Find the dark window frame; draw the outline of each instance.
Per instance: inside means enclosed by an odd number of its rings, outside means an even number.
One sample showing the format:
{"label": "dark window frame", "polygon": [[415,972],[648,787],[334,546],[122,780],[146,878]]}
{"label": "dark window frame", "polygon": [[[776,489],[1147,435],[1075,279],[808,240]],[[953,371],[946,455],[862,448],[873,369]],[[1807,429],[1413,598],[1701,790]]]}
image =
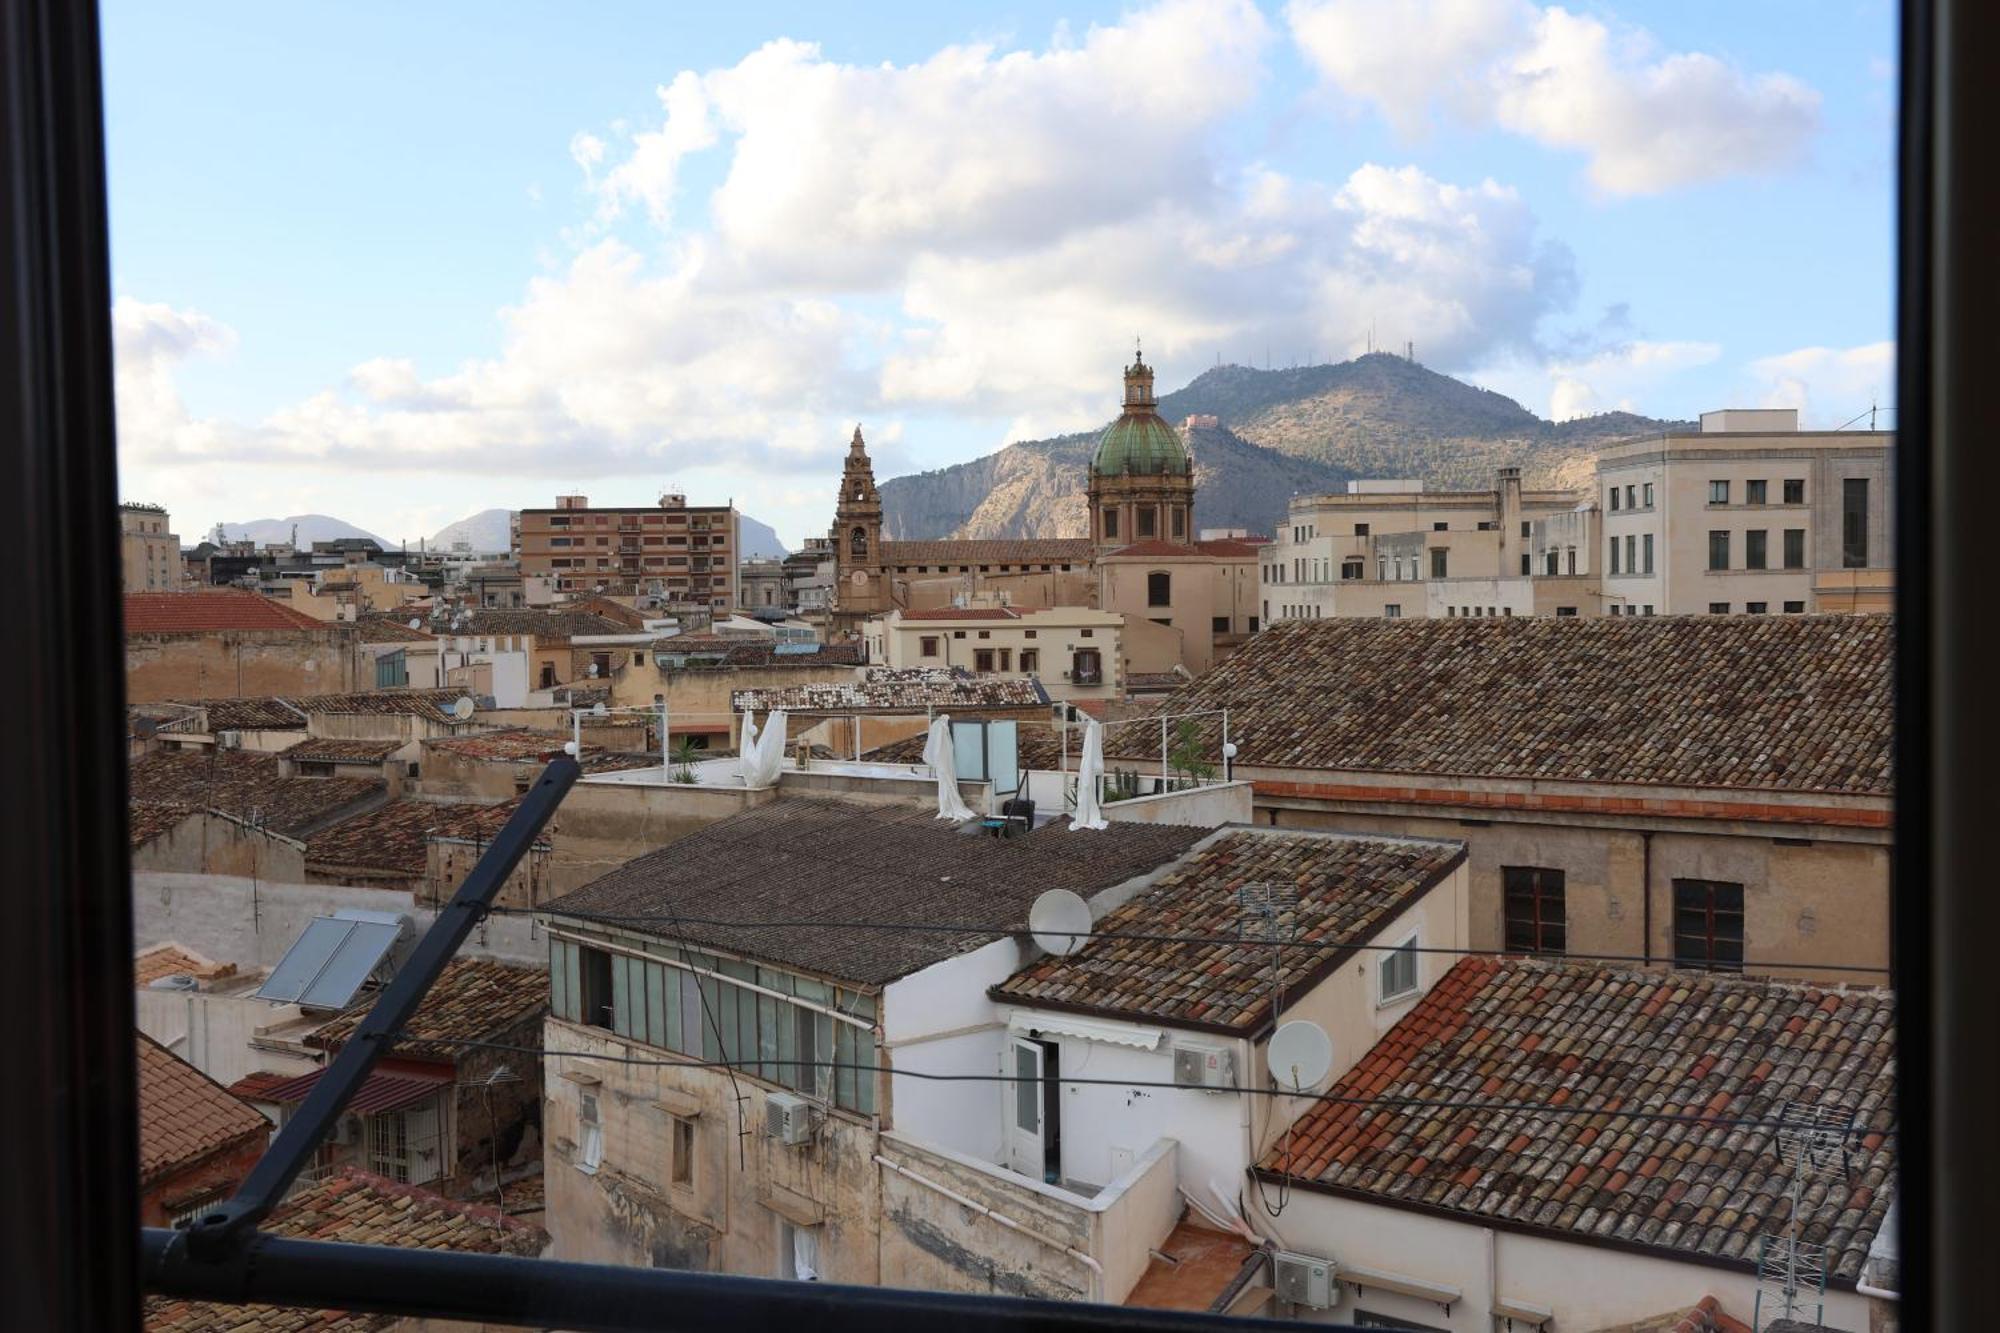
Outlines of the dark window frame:
{"label": "dark window frame", "polygon": [[1539,956],[1561,956],[1566,953],[1567,925],[1566,898],[1566,872],[1557,868],[1534,866],[1501,866],[1503,946],[1507,951]]}
{"label": "dark window frame", "polygon": [[1673,966],[1684,970],[1742,972],[1746,937],[1744,884],[1733,881],[1719,881],[1677,877],[1672,880],[1672,916],[1670,920]]}

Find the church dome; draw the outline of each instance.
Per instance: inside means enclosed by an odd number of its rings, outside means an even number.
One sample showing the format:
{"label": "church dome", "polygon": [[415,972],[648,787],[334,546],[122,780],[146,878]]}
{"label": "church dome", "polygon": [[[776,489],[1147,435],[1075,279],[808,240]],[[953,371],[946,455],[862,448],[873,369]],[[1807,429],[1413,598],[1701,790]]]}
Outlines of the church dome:
{"label": "church dome", "polygon": [[1186,475],[1191,472],[1191,458],[1180,434],[1159,416],[1153,390],[1153,370],[1135,353],[1135,362],[1124,371],[1125,393],[1121,416],[1101,433],[1092,461],[1092,474],[1102,477],[1126,475]]}

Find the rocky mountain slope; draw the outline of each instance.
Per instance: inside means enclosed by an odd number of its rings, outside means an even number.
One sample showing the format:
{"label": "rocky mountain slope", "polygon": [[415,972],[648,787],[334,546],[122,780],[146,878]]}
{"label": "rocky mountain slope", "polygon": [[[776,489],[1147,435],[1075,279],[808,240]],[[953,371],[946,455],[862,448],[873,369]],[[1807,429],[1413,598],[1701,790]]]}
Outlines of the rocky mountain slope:
{"label": "rocky mountain slope", "polygon": [[[1484,487],[1497,466],[1519,465],[1529,486],[1576,486],[1588,481],[1597,449],[1612,441],[1660,431],[1671,423],[1619,411],[1557,424],[1544,420],[1504,395],[1463,383],[1400,357],[1375,353],[1346,363],[1270,371],[1234,366],[1216,367],[1160,400],[1161,415],[1176,425],[1190,415],[1215,415],[1221,426],[1196,430],[1191,441],[1198,469],[1197,525],[1274,532],[1293,493],[1333,489],[1354,477],[1408,477],[1446,488]],[[889,535],[896,538],[1084,536],[1083,483],[1094,432],[1015,444],[955,467],[888,480],[881,486]]]}

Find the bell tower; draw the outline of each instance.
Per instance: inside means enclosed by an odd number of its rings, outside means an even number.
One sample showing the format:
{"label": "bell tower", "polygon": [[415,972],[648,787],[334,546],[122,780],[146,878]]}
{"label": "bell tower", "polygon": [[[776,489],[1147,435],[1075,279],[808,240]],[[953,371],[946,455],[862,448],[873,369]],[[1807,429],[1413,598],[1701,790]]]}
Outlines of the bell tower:
{"label": "bell tower", "polygon": [[890,609],[888,574],[882,548],[882,506],[860,425],[854,431],[844,465],[835,519],[829,534],[835,552],[834,630],[858,635],[862,620]]}

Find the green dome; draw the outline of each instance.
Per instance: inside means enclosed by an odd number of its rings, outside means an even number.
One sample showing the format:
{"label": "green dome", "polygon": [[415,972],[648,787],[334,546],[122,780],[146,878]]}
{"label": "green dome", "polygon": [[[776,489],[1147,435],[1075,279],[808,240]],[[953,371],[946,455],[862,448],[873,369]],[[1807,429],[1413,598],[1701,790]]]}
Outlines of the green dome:
{"label": "green dome", "polygon": [[1184,475],[1190,471],[1190,457],[1180,435],[1156,414],[1149,412],[1129,412],[1112,423],[1100,436],[1092,462],[1092,473],[1099,476],[1136,475]]}

